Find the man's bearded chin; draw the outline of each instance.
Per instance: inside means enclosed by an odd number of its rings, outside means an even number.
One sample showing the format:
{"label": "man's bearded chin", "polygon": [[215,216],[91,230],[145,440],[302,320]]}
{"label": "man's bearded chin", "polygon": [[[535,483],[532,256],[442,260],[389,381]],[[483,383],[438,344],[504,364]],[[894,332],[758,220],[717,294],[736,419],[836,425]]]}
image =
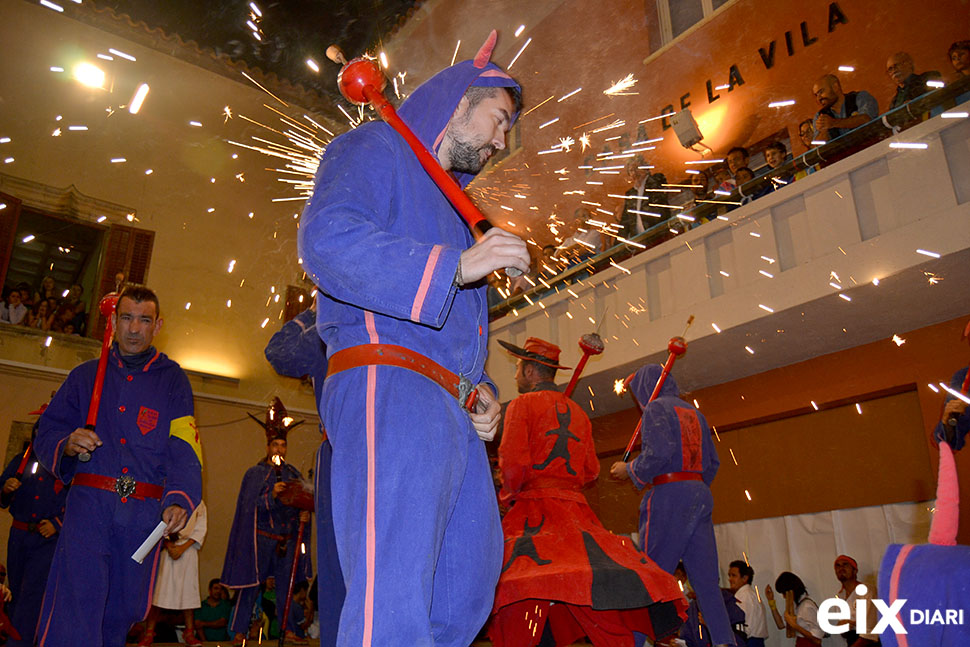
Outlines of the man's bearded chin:
{"label": "man's bearded chin", "polygon": [[[452,146],[449,154],[450,170],[457,173],[477,174],[481,171],[484,165],[494,152],[496,148],[489,144],[478,146],[464,140],[455,139],[452,143]],[[481,153],[484,149],[488,154],[483,161]]]}

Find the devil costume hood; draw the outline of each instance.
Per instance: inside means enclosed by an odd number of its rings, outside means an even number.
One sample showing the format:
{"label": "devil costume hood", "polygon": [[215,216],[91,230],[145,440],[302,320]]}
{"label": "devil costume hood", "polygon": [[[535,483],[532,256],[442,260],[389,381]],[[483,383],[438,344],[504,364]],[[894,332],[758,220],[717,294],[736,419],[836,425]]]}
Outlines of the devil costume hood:
{"label": "devil costume hood", "polygon": [[[458,289],[453,283],[460,254],[474,242],[467,226],[424,170],[402,137],[383,121],[372,121],[335,138],[322,157],[313,196],[303,212],[298,241],[304,268],[321,290],[316,325],[329,355],[348,347],[371,342],[378,335],[382,341],[417,349],[444,366],[477,382],[482,380],[486,350],[487,308],[484,287]],[[515,81],[487,59],[494,41],[494,34],[478,56],[444,69],[415,90],[397,113],[435,156],[446,128],[469,86],[518,87]],[[374,313],[375,334],[368,333],[364,311]],[[461,173],[456,177],[463,187],[474,177]],[[442,212],[452,215],[446,219],[436,216]]]}

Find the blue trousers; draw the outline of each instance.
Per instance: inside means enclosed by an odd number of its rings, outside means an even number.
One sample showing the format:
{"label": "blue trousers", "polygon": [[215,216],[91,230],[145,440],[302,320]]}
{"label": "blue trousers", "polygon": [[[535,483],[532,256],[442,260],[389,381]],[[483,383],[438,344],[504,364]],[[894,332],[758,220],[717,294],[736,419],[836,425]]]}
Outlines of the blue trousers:
{"label": "blue trousers", "polygon": [[640,513],[640,531],[641,551],[645,547],[648,555],[662,569],[672,574],[680,561],[684,562],[685,570],[697,596],[697,602],[711,636],[713,644],[735,644],[735,637],[730,624],[720,588],[716,545],[711,516],[713,504],[710,490],[706,484],[694,480],[664,484],[653,488],[644,496]]}
{"label": "blue trousers", "polygon": [[333,448],[331,484],[334,531],[346,590],[336,645],[343,647],[406,645],[410,647],[468,647],[489,615],[502,561],[503,538],[491,474],[483,442],[477,436],[467,415],[441,387],[422,376],[398,367],[374,366],[347,370],[328,379],[323,390],[325,425]]}
{"label": "blue trousers", "polygon": [[346,593],[339,561],[334,533],[331,500],[331,477],[332,447],[329,440],[324,440],[317,454],[314,489],[316,501],[317,549],[318,617],[320,632],[319,638],[321,647],[332,647],[336,645],[339,621]]}
{"label": "blue trousers", "polygon": [[49,571],[56,547],[59,534],[46,539],[38,533],[11,528],[8,540],[7,557],[9,584],[13,597],[7,608],[7,613],[22,640],[10,640],[5,644],[11,647],[31,647],[40,612]]}
{"label": "blue trousers", "polygon": [[39,647],[123,647],[130,627],[147,616],[159,552],[158,546],[138,565],[130,557],[160,520],[160,504],[156,499],[139,500],[131,498],[123,504],[117,494],[88,487],[76,486],[69,492],[64,520],[47,583],[37,634]]}
{"label": "blue trousers", "polygon": [[[276,591],[276,615],[279,626],[283,627],[282,616],[294,557],[295,537],[288,542],[286,556],[280,556],[276,549],[279,541],[257,534],[257,560],[259,573],[274,576]],[[240,589],[230,622],[229,629],[231,635],[235,633],[248,634],[252,619],[254,606],[261,593],[261,586],[257,585]],[[289,621],[286,628],[295,632],[296,625]]]}

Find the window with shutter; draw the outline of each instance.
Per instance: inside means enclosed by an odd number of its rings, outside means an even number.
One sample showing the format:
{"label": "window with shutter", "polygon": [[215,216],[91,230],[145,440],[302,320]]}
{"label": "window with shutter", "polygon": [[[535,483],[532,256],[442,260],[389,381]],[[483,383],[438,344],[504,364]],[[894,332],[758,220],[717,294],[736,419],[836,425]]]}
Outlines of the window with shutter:
{"label": "window with shutter", "polygon": [[11,195],[0,193],[0,230],[0,285],[6,285],[6,276],[10,261],[21,208],[21,201]]}
{"label": "window with shutter", "polygon": [[[125,283],[146,284],[148,271],[154,239],[154,232],[122,225],[110,225],[102,259],[98,295],[98,300],[106,294],[117,290]],[[92,337],[100,338],[103,336],[106,323],[105,317],[98,312],[96,325],[90,328]]]}

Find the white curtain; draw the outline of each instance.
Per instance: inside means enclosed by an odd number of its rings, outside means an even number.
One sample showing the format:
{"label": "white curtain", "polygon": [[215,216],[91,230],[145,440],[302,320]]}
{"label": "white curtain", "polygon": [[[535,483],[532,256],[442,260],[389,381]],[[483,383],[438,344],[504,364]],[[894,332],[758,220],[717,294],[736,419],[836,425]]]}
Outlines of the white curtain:
{"label": "white curtain", "polygon": [[[925,543],[928,537],[933,502],[918,503],[903,503],[719,524],[715,527],[722,587],[727,587],[727,572],[730,562],[746,556],[755,573],[754,584],[762,598],[765,585],[770,584],[774,589],[774,579],[783,571],[791,571],[803,580],[811,598],[818,603],[834,595],[841,588],[833,569],[835,558],[842,553],[852,557],[859,563],[859,580],[875,589],[880,564],[886,548],[891,543]],[[785,638],[784,630],[776,630],[766,603],[765,610],[769,628],[769,638],[765,643],[770,647],[789,647],[794,640]],[[841,637],[827,637],[823,642],[824,647],[840,647],[846,644]]]}

